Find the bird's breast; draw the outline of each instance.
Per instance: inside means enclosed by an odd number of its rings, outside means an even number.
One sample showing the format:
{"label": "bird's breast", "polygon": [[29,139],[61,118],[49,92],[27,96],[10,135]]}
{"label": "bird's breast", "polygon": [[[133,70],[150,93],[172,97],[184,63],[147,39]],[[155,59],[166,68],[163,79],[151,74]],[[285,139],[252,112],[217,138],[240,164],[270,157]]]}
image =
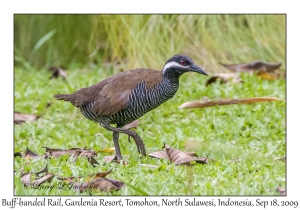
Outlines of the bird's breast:
{"label": "bird's breast", "polygon": [[126,108],[135,108],[141,112],[145,112],[145,113],[157,107],[161,104],[163,103],[174,96],[177,91],[178,87],[173,87],[162,83],[158,83],[158,84],[149,89],[147,89],[147,84],[145,83],[139,83],[132,91],[129,98]]}

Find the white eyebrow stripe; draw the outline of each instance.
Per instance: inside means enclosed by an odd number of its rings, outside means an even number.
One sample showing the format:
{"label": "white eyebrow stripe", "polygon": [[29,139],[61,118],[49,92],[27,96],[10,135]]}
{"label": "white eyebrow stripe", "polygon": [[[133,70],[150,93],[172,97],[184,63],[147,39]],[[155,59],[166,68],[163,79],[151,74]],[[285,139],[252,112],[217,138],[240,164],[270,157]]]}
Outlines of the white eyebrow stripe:
{"label": "white eyebrow stripe", "polygon": [[189,68],[189,66],[185,66],[181,65],[174,61],[171,62],[166,64],[163,69],[163,74],[165,70],[173,66],[184,68]]}

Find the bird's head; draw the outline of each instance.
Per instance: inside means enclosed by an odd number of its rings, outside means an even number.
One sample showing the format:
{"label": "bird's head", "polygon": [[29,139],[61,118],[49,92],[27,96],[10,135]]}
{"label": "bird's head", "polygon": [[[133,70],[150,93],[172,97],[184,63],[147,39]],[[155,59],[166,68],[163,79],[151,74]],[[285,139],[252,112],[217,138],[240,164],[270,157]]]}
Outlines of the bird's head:
{"label": "bird's head", "polygon": [[192,59],[188,56],[187,55],[177,54],[179,55],[175,55],[168,60],[165,65],[162,71],[163,75],[166,76],[179,76],[186,72],[194,72],[208,76],[207,75],[207,73],[195,64]]}

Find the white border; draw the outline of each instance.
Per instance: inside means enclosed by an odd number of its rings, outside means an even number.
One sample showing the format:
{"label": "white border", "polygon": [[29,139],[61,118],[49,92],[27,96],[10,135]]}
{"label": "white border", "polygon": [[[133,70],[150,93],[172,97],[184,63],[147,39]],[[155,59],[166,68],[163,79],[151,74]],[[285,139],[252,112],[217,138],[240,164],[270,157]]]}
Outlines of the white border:
{"label": "white border", "polygon": [[[287,13],[287,91],[287,154],[287,160],[288,170],[287,183],[288,197],[263,197],[260,199],[271,200],[275,198],[279,200],[299,200],[299,192],[300,188],[299,181],[299,152],[300,148],[299,145],[300,139],[298,139],[300,126],[299,107],[299,92],[297,84],[300,79],[299,60],[300,54],[299,50],[300,44],[299,24],[300,20],[297,1],[288,1],[268,0],[260,1],[254,0],[246,2],[241,2],[240,0],[230,1],[215,0],[207,1],[180,1],[176,0],[168,1],[164,1],[152,0],[147,2],[138,0],[117,1],[113,0],[107,1],[79,1],[65,1],[39,1],[35,0],[19,1],[4,1],[0,2],[1,14],[0,52],[1,68],[0,84],[1,96],[1,107],[0,111],[1,121],[1,148],[0,152],[1,180],[0,188],[1,196],[1,203],[3,198],[12,199],[13,191],[12,187],[13,179],[13,14],[16,13],[171,13],[169,14],[178,13]],[[248,197],[233,197],[234,200],[244,200]],[[107,200],[115,200],[120,198],[106,197]],[[151,197],[152,200],[162,200],[158,197]],[[85,200],[98,199],[94,198],[84,197]],[[249,197],[248,199],[254,200],[260,197]],[[240,209],[240,207],[226,207],[232,209]],[[132,209],[136,209],[141,207],[126,207]],[[203,197],[203,199],[209,200],[211,197]],[[76,209],[80,209],[83,207],[71,207]],[[135,197],[135,199],[144,199],[141,197]],[[34,198],[27,197],[26,199],[30,200]],[[168,207],[171,208],[183,208],[181,207]],[[219,197],[225,200],[226,197]],[[218,196],[213,198],[218,200]]]}

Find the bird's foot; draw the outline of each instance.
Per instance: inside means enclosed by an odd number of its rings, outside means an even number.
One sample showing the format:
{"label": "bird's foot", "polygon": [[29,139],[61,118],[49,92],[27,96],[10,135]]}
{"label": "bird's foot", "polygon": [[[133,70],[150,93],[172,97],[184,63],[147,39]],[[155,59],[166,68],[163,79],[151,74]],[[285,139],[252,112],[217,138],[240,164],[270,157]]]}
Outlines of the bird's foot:
{"label": "bird's foot", "polygon": [[128,165],[128,162],[122,159],[122,157],[117,157],[119,156],[115,155],[112,161],[113,162],[115,162],[119,164],[121,163],[126,166]]}
{"label": "bird's foot", "polygon": [[141,156],[146,156],[146,152],[144,144],[141,138],[137,135],[131,137],[133,138],[135,142],[139,153],[143,155]]}

